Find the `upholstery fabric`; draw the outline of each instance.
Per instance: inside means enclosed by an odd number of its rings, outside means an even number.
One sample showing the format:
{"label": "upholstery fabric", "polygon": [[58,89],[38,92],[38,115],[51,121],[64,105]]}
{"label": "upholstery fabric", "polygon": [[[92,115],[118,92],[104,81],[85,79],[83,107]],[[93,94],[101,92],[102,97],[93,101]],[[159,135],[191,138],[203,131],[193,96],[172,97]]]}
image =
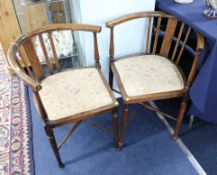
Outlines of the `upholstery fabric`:
{"label": "upholstery fabric", "polygon": [[71,70],[59,73],[49,76],[41,82],[42,89],[39,92],[40,97],[50,120],[52,121],[67,117],[84,112],[90,111],[113,103],[113,101],[104,84],[96,68],[85,68],[79,69]]}
{"label": "upholstery fabric", "polygon": [[120,76],[123,85],[126,92],[128,96],[138,96],[156,93],[172,91],[176,90],[180,90],[184,88],[184,83],[182,78],[176,66],[168,59],[161,56],[153,55],[143,55],[141,56],[131,57],[118,60],[114,63],[117,70]]}

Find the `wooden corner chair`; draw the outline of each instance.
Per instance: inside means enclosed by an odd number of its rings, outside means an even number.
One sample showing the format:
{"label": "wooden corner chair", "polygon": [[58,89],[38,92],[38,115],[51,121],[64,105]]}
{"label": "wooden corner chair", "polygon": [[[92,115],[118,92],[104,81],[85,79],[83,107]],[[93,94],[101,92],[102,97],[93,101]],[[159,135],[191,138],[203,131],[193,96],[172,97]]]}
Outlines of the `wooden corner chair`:
{"label": "wooden corner chair", "polygon": [[[106,25],[110,30],[110,70],[109,79],[110,87],[113,88],[113,75],[114,75],[119,89],[124,101],[124,106],[122,118],[122,126],[120,136],[119,146],[122,146],[124,142],[125,130],[129,121],[128,112],[128,106],[131,104],[139,104],[150,110],[160,113],[169,118],[176,120],[176,125],[173,137],[177,138],[182,121],[186,110],[188,98],[188,92],[196,73],[197,64],[204,45],[204,39],[202,35],[195,31],[197,43],[195,48],[192,48],[194,52],[194,59],[190,70],[187,75],[184,74],[179,64],[183,53],[188,48],[187,44],[190,34],[193,30],[191,27],[183,23],[173,16],[157,11],[151,12],[141,12],[127,15],[113,20],[106,23]],[[139,18],[143,18],[147,19],[148,27],[146,41],[145,40],[146,46],[143,53],[117,58],[114,57],[115,53],[114,32],[117,27],[122,24]],[[158,100],[174,98],[177,97],[182,97],[182,100],[177,117],[174,117],[151,106],[147,102],[151,100]],[[184,61],[188,64],[188,58]]]}
{"label": "wooden corner chair", "polygon": [[[97,33],[101,31],[101,27],[92,25],[74,24],[54,24],[23,35],[16,40],[14,42],[10,47],[8,53],[9,62],[18,77],[31,87],[34,94],[34,101],[38,111],[44,124],[44,128],[54,153],[58,162],[59,167],[64,167],[59,152],[59,150],[66,140],[79,125],[83,122],[96,126],[96,124],[85,120],[89,118],[105,112],[112,111],[113,126],[114,132],[114,143],[117,148],[118,146],[118,119],[117,117],[118,103],[112,92],[101,71],[100,66],[97,39]],[[90,67],[78,68],[65,71],[61,71],[61,67],[57,55],[56,46],[54,42],[53,35],[54,31],[66,31],[64,30],[73,31],[83,31],[93,33],[95,66]],[[53,130],[54,128],[70,123],[75,123],[59,144],[57,145]],[[34,36],[39,38],[41,48],[43,52],[48,72],[46,75],[36,51],[33,40]],[[52,52],[52,60],[49,56],[47,47],[44,40],[44,34],[46,34],[51,47],[50,51]]]}

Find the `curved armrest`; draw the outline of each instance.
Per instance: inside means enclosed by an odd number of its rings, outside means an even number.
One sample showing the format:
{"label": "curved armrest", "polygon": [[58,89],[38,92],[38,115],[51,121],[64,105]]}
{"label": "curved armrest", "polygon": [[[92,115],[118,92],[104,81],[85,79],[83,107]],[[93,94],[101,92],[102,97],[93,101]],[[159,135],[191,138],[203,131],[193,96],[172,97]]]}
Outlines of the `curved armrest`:
{"label": "curved armrest", "polygon": [[111,21],[106,22],[106,27],[111,28],[115,26],[123,23],[129,21],[136,19],[147,17],[161,17],[159,16],[165,17],[172,18],[172,16],[160,11],[146,11],[144,12],[139,12],[126,15],[118,18]]}
{"label": "curved armrest", "polygon": [[101,26],[94,25],[82,24],[76,24],[70,23],[64,24],[60,23],[58,24],[50,24],[42,28],[34,30],[35,31],[31,31],[31,32],[26,34],[26,37],[31,37],[37,35],[41,33],[47,32],[55,30],[66,30],[83,31],[98,33],[101,32]]}
{"label": "curved armrest", "polygon": [[197,51],[201,51],[200,52],[204,49],[205,41],[204,37],[199,33],[197,31]]}
{"label": "curved armrest", "polygon": [[40,83],[36,81],[29,76],[21,70],[17,63],[15,58],[15,54],[17,49],[17,46],[14,42],[9,48],[7,54],[9,63],[13,70],[15,71],[16,75],[32,88],[35,92],[40,90],[41,88],[41,87]]}
{"label": "curved armrest", "polygon": [[194,79],[196,75],[197,69],[197,65],[199,61],[202,50],[203,52],[205,42],[204,39],[204,38],[201,34],[197,32],[197,44],[196,53],[193,63],[192,67],[190,71],[189,76],[187,80],[187,85],[189,89],[189,86],[191,86],[192,82]]}

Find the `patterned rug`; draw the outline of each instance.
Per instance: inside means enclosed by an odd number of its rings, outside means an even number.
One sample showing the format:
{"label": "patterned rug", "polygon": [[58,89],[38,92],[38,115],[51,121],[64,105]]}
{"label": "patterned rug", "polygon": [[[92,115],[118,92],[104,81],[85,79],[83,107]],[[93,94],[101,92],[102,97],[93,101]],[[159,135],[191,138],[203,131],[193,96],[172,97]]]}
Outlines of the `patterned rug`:
{"label": "patterned rug", "polygon": [[31,122],[29,109],[28,102],[27,89],[23,82],[19,80],[16,76],[11,77],[10,75],[5,72],[4,67],[6,63],[4,54],[1,45],[0,47],[0,175],[26,175],[34,173],[32,154],[32,143]]}

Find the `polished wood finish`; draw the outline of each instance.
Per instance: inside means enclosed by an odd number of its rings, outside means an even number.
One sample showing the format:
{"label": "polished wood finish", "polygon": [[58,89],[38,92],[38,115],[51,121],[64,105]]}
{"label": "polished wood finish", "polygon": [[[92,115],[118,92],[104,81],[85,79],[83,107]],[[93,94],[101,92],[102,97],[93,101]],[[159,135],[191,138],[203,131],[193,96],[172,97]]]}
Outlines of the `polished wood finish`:
{"label": "polished wood finish", "polygon": [[109,73],[109,81],[110,87],[113,87],[113,73],[111,69],[111,65],[114,61],[114,31],[113,29],[115,28],[111,27],[110,32],[110,42],[109,51],[110,65],[109,70],[110,68]]}
{"label": "polished wood finish", "polygon": [[42,38],[42,34],[40,34],[38,35],[41,46],[45,59],[48,69],[49,73],[52,74],[53,72],[52,64],[50,62],[47,51],[44,41],[43,36]]}
{"label": "polished wood finish", "polygon": [[181,49],[178,56],[177,61],[176,59],[176,64],[178,64],[180,60],[185,47],[188,39],[191,31],[191,27],[188,27],[188,30],[186,35]]}
{"label": "polished wood finish", "polygon": [[97,40],[97,36],[96,32],[93,33],[94,37],[94,56],[96,65],[99,69],[101,66],[99,60],[100,58],[99,57],[98,44]]}
{"label": "polished wood finish", "polygon": [[159,110],[159,109],[153,107],[146,103],[139,103],[139,104],[148,109],[154,112],[159,113],[162,115],[163,115],[170,119],[175,120],[177,119],[171,115],[168,114]]}
{"label": "polished wood finish", "polygon": [[[114,143],[115,147],[118,147],[118,116],[117,118],[118,103],[109,85],[105,79],[100,68],[99,55],[97,39],[97,33],[101,31],[101,27],[100,26],[80,24],[53,24],[47,26],[25,34],[16,39],[11,45],[8,51],[9,62],[11,66],[19,78],[32,88],[34,95],[34,102],[44,124],[44,129],[47,135],[49,141],[57,160],[60,168],[64,166],[60,157],[59,150],[61,147],[72,133],[82,122],[86,124],[85,120],[94,116],[101,114],[105,112],[112,112],[112,119],[114,134]],[[74,115],[69,116],[65,118],[53,121],[50,121],[47,114],[40,97],[39,92],[41,89],[41,81],[52,74],[60,72],[61,70],[56,50],[53,39],[52,33],[55,31],[62,31],[60,30],[80,31],[84,31],[88,32],[93,33],[94,53],[94,57],[95,63],[94,67],[97,69],[100,76],[113,102],[113,103],[103,107],[89,111],[84,112]],[[58,146],[53,132],[53,128],[68,124],[71,123],[76,123],[69,131],[65,136]],[[39,37],[39,41],[43,52],[48,70],[48,74],[46,74],[37,55],[35,47],[33,43],[33,38]],[[50,61],[47,48],[45,45],[45,42],[43,38],[43,34],[48,34],[48,38],[54,58],[53,57],[54,63]],[[29,63],[24,60],[21,52],[19,51],[24,47],[25,52],[28,57]],[[86,69],[84,68],[78,68],[81,69]]]}
{"label": "polished wood finish", "polygon": [[155,54],[156,52],[157,46],[159,35],[161,24],[161,22],[162,18],[160,17],[158,17],[157,21],[157,25],[156,29],[155,38],[153,46],[152,54]]}
{"label": "polished wood finish", "polygon": [[147,17],[162,17],[162,16],[166,18],[175,18],[172,16],[159,11],[155,11],[153,14],[153,11],[148,11],[146,12],[140,12],[126,15],[115,19],[110,21],[106,22],[106,26],[109,28],[111,28],[123,23],[136,19]]}
{"label": "polished wood finish", "polygon": [[151,36],[151,32],[152,24],[151,26],[152,20],[152,19],[150,16],[148,19],[148,29],[146,42],[146,46],[145,53],[149,53],[149,49]]}
{"label": "polished wood finish", "polygon": [[59,167],[62,168],[64,167],[64,163],[63,165],[58,149],[58,146],[56,141],[52,127],[51,127],[47,124],[45,124],[44,127],[44,129],[47,135],[48,139],[49,142],[51,146],[57,160],[58,164]]}
{"label": "polished wood finish", "polygon": [[[119,146],[122,146],[124,143],[125,130],[129,121],[128,118],[128,106],[135,103],[139,104],[148,109],[152,111],[160,113],[165,116],[173,120],[176,120],[176,126],[175,131],[173,135],[174,138],[177,138],[182,121],[187,107],[188,96],[188,92],[193,80],[194,80],[196,73],[196,67],[201,53],[204,47],[204,37],[198,32],[194,31],[197,35],[197,44],[196,48],[191,48],[195,50],[195,55],[193,63],[191,67],[190,73],[186,78],[179,64],[182,55],[185,49],[191,32],[193,32],[192,28],[175,17],[165,13],[157,11],[142,12],[131,14],[126,15],[108,22],[106,24],[107,27],[111,29],[110,44],[110,69],[109,78],[111,89],[112,87],[113,75],[114,75],[120,91],[124,101],[124,106],[122,118],[122,127],[121,129]],[[148,21],[148,34],[146,40],[146,45],[145,52],[141,54],[134,54],[137,55],[145,55],[149,54],[156,55],[160,55],[165,57],[172,62],[179,70],[184,82],[184,88],[180,90],[167,92],[163,92],[157,93],[138,96],[128,96],[125,90],[123,85],[119,74],[117,69],[114,64],[115,60],[122,59],[126,59],[135,55],[125,56],[122,58],[115,58],[114,30],[117,25],[141,18],[141,19],[146,18]],[[181,97],[183,98],[182,102],[180,106],[179,112],[176,118],[151,106],[147,104],[148,101],[153,100],[158,100],[176,98]],[[184,41],[182,41],[182,36],[184,36]],[[188,30],[185,33],[185,27]],[[150,29],[152,26],[153,30]],[[152,41],[151,43],[148,41]]]}
{"label": "polished wood finish", "polygon": [[67,140],[76,129],[82,122],[83,121],[80,121],[76,122],[66,134],[61,141],[58,146],[58,148],[59,150],[62,146]]}
{"label": "polished wood finish", "polygon": [[45,76],[44,77],[44,72],[41,65],[39,60],[34,46],[31,39],[27,39],[29,40],[25,40],[25,43],[24,41],[23,46],[29,58],[30,64],[32,68],[34,71],[35,76],[37,81],[41,81]]}
{"label": "polished wood finish", "polygon": [[176,44],[174,49],[173,52],[171,60],[174,61],[174,59],[176,55],[180,40],[183,33],[184,28],[185,24],[183,23],[182,23],[179,33],[178,37],[177,38]]}
{"label": "polished wood finish", "polygon": [[113,124],[114,128],[113,126],[114,132],[113,130],[114,136],[114,146],[117,148],[119,148],[119,143],[118,145],[119,140],[118,133],[119,132],[118,129],[118,110],[116,109],[112,111],[112,120]]}
{"label": "polished wood finish", "polygon": [[55,65],[59,73],[61,70],[58,58],[56,50],[54,43],[53,37],[51,32],[49,32],[48,35],[51,46],[52,51],[54,58]]}
{"label": "polished wood finish", "polygon": [[172,18],[168,19],[168,21],[166,29],[164,36],[164,37],[161,48],[160,53],[161,56],[168,57],[168,56],[172,42],[172,40],[174,36],[175,30],[176,30],[177,20],[175,18]]}
{"label": "polished wood finish", "polygon": [[125,104],[123,110],[122,123],[120,135],[119,146],[121,148],[123,146],[124,142],[125,133],[127,126],[129,118],[128,115],[128,104]]}

